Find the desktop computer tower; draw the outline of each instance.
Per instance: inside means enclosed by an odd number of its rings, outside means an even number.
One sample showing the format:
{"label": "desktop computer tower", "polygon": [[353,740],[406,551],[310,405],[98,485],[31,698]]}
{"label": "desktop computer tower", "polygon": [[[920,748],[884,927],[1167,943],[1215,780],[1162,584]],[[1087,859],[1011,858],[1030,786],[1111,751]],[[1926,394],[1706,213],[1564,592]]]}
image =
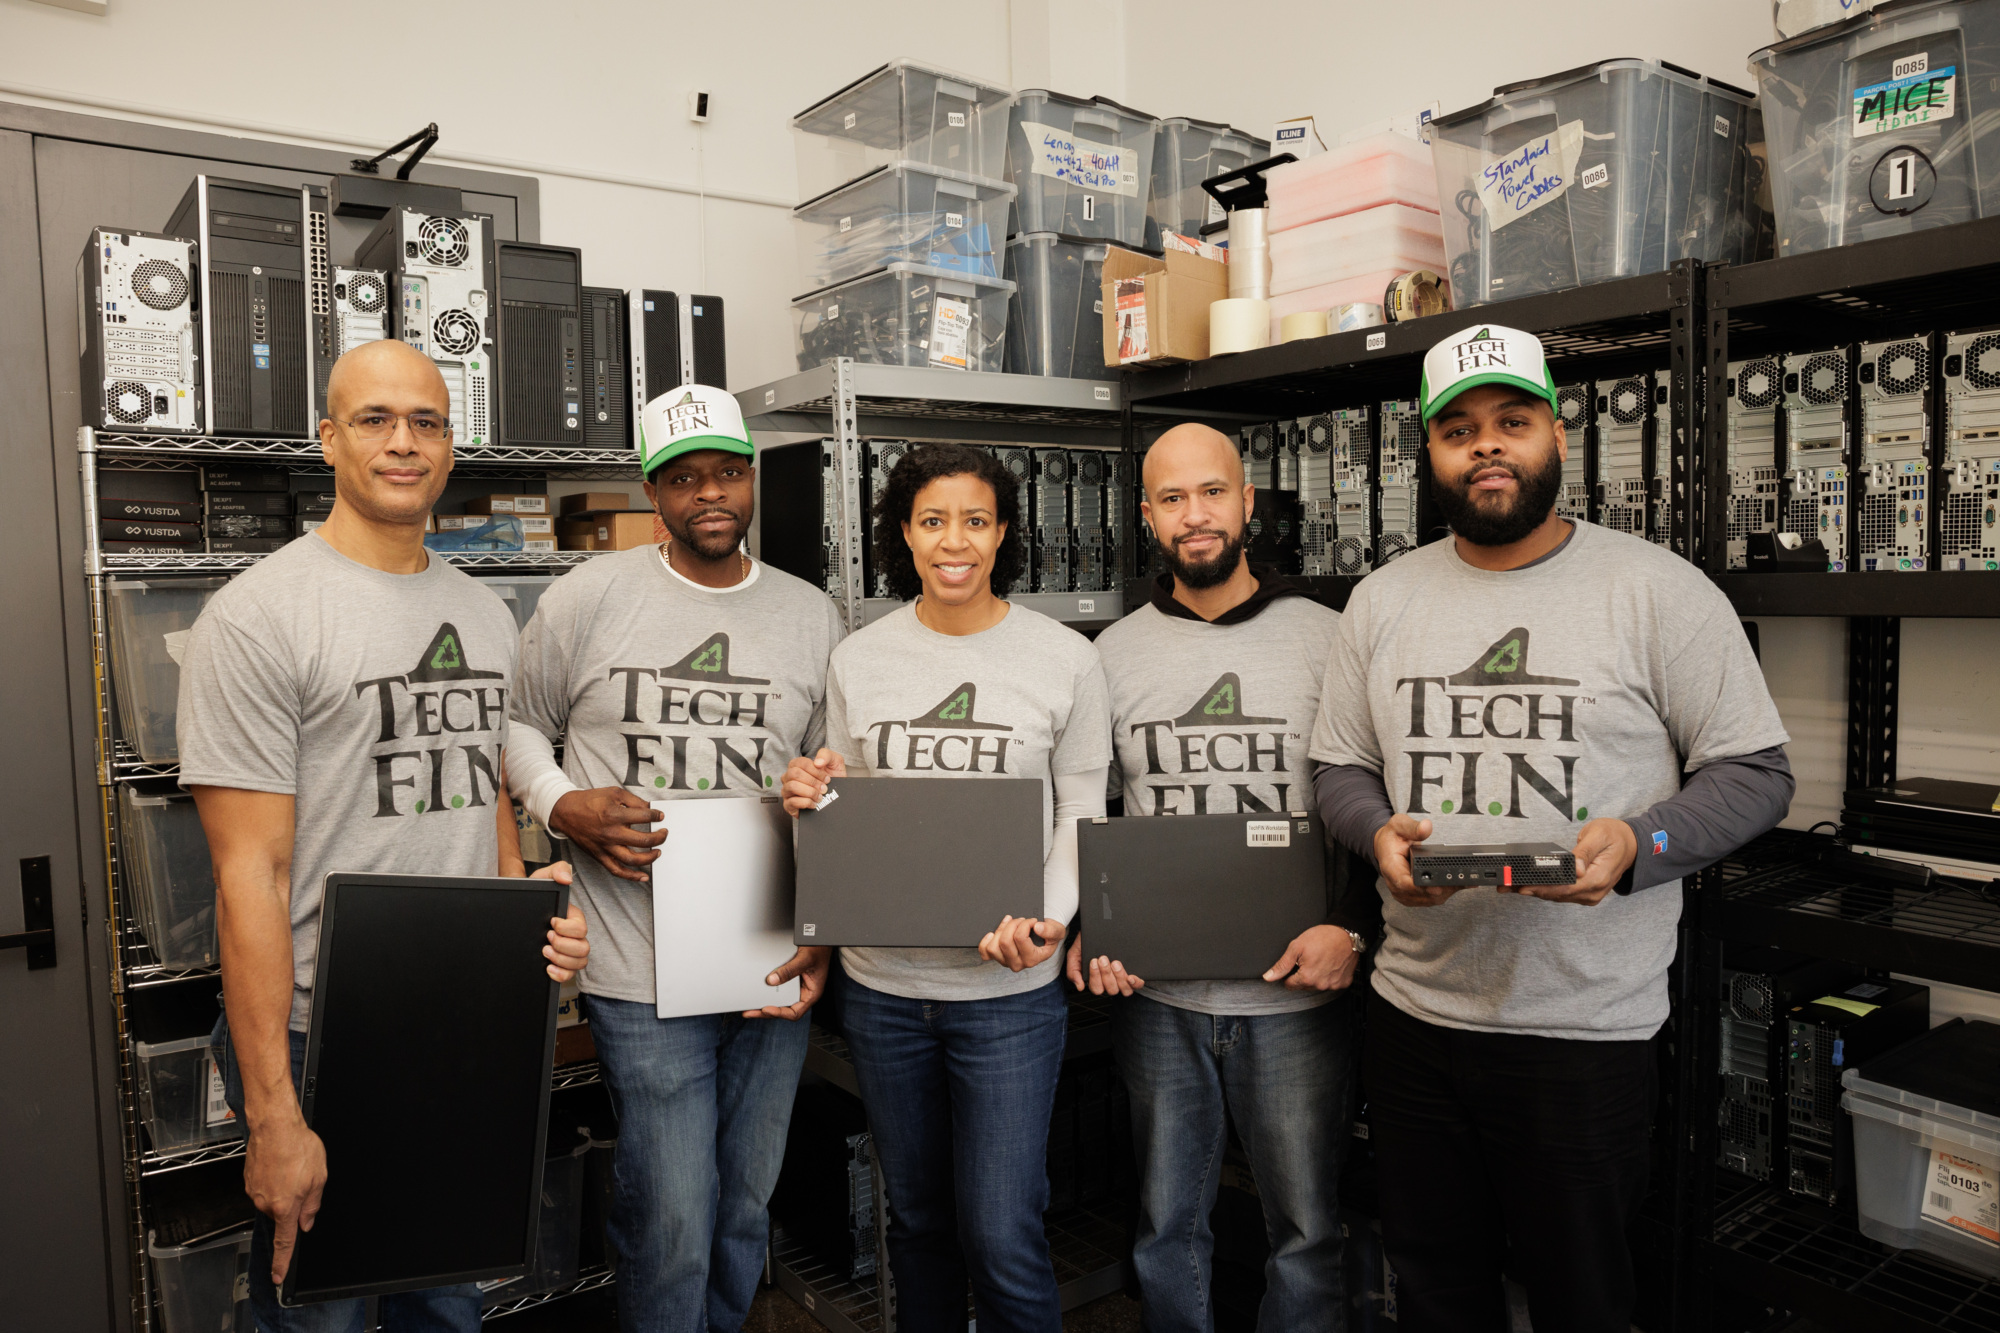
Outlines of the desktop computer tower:
{"label": "desktop computer tower", "polygon": [[1780,473],[1777,455],[1777,429],[1785,374],[1777,357],[1765,357],[1728,363],[1725,410],[1728,493],[1725,514],[1725,563],[1728,570],[1748,569],[1748,538],[1778,530],[1780,499]]}
{"label": "desktop computer tower", "polygon": [[203,410],[207,433],[217,436],[305,438],[316,434],[314,346],[316,297],[308,283],[325,272],[324,204],[307,189],[212,177],[197,175],[164,229],[170,235],[192,238],[197,244]]}
{"label": "desktop computer tower", "polygon": [[497,362],[501,410],[497,433],[501,445],[575,447],[583,443],[583,393],[581,252],[576,248],[497,240],[495,244]]}
{"label": "desktop computer tower", "polygon": [[1861,979],[1861,970],[1853,965],[1767,946],[1742,946],[1725,955],[1721,977],[1719,1051],[1720,1092],[1716,1115],[1718,1130],[1717,1165],[1767,1183],[1785,1159],[1788,1084],[1787,1021],[1792,1007],[1848,987]]}
{"label": "desktop computer tower", "polygon": [[1929,1030],[1929,987],[1886,979],[1858,981],[1834,993],[1796,1004],[1787,1013],[1786,1061],[1788,1070],[1786,1182],[1790,1192],[1833,1205],[1852,1207],[1854,1167],[1851,1117],[1840,1105],[1843,1070],[1862,1064]]}
{"label": "desktop computer tower", "polygon": [[1932,334],[1920,334],[1910,338],[1861,345],[1856,377],[1859,388],[1861,425],[1853,520],[1858,567],[1863,571],[1914,572],[1929,569],[1928,516],[1930,508],[1930,463],[1933,441],[1931,415],[1935,382]]}
{"label": "desktop computer tower", "polygon": [[1825,543],[1831,572],[1848,570],[1851,522],[1849,449],[1851,417],[1849,399],[1853,382],[1853,347],[1840,347],[1783,357],[1786,460],[1780,530]]}
{"label": "desktop computer tower", "polygon": [[[1652,443],[1649,429],[1653,416],[1653,378],[1648,372],[1619,379],[1595,381],[1594,389],[1593,497],[1598,509],[1597,521],[1601,526],[1642,538],[1647,537],[1648,513],[1647,467]],[[1570,447],[1573,451],[1581,441],[1571,439]]]}
{"label": "desktop computer tower", "polygon": [[646,401],[681,384],[696,383],[727,389],[723,299],[715,296],[686,296],[661,289],[643,289],[633,294],[630,305],[631,379],[635,421],[641,418]]}
{"label": "desktop computer tower", "polygon": [[192,241],[148,233],[94,228],[76,269],[80,352],[79,395],[84,424],[106,432],[199,434],[204,426],[196,294],[198,270],[196,247]]}
{"label": "desktop computer tower", "polygon": [[2000,330],[1991,329],[1949,333],[1942,367],[1944,436],[1939,454],[1939,544],[1935,568],[1957,572],[2000,572]]}
{"label": "desktop computer tower", "polygon": [[432,214],[401,208],[390,212],[359,248],[356,266],[384,271],[391,276],[392,333],[437,363],[448,390],[456,445],[486,447],[496,442],[497,390],[495,363],[492,217],[482,214]]}
{"label": "desktop computer tower", "polygon": [[633,448],[631,369],[626,292],[619,290],[584,286],[581,337],[583,368],[583,444],[594,449]]}
{"label": "desktop computer tower", "polygon": [[1566,452],[1555,509],[1560,516],[1577,521],[1588,521],[1591,516],[1590,457],[1589,445],[1593,412],[1593,389],[1589,382],[1557,386],[1558,414],[1565,427]]}
{"label": "desktop computer tower", "polygon": [[317,415],[327,416],[326,391],[333,363],[353,348],[391,337],[390,283],[387,274],[379,270],[333,267],[326,313],[315,315],[315,383]]}

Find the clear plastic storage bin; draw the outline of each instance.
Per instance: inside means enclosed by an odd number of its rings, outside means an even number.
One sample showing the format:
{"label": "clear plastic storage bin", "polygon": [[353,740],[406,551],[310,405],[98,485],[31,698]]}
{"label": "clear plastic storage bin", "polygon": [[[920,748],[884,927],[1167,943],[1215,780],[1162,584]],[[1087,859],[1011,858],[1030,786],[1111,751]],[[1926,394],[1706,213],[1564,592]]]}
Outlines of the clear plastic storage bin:
{"label": "clear plastic storage bin", "polygon": [[977,177],[1001,178],[1010,91],[899,58],[895,59],[793,117],[801,196],[813,197],[893,161],[908,160]]}
{"label": "clear plastic storage bin", "polygon": [[160,963],[173,968],[212,966],[217,962],[214,879],[208,846],[192,796],[184,794],[144,794],[123,783],[119,786],[120,878],[134,920]]}
{"label": "clear plastic storage bin", "polygon": [[1926,1250],[1989,1277],[2000,1277],[2000,1063],[2000,1024],[1955,1019],[1861,1068],[1845,1071],[1841,1104],[1852,1116],[1859,1226],[1865,1236],[1899,1248]]}
{"label": "clear plastic storage bin", "polygon": [[1222,208],[1201,187],[1201,182],[1271,156],[1269,143],[1227,126],[1183,118],[1167,118],[1159,122],[1151,171],[1145,245],[1158,249],[1162,233],[1169,231],[1195,238],[1204,224],[1223,220]]}
{"label": "clear plastic storage bin", "polygon": [[484,1288],[483,1304],[489,1307],[526,1296],[559,1289],[577,1281],[580,1270],[580,1251],[586,1156],[591,1146],[588,1141],[579,1144],[571,1153],[546,1158],[539,1205],[535,1253],[528,1271],[522,1278],[498,1282]]}
{"label": "clear plastic storage bin", "polygon": [[185,1246],[161,1246],[152,1233],[148,1233],[148,1248],[159,1298],[164,1333],[237,1333],[253,1326],[248,1304],[247,1271],[251,1246],[251,1229],[246,1228]]}
{"label": "clear plastic storage bin", "polygon": [[500,579],[480,579],[481,583],[490,588],[503,600],[514,617],[519,628],[524,630],[536,611],[541,596],[555,580],[555,576],[529,576]]}
{"label": "clear plastic storage bin", "polygon": [[811,369],[843,356],[868,364],[997,371],[1001,370],[1012,282],[897,262],[877,272],[794,299],[800,369]]}
{"label": "clear plastic storage bin", "polygon": [[794,211],[801,272],[807,284],[815,288],[865,274],[892,262],[906,262],[993,278],[999,276],[1000,253],[1015,188],[996,179],[980,178],[914,163],[894,163],[799,206]]}
{"label": "clear plastic storage bin", "polygon": [[1010,306],[1005,368],[1010,373],[1089,379],[1115,379],[1118,372],[1106,368],[1102,348],[1102,269],[1109,243],[1036,232],[1007,242],[1006,277],[1016,285]]}
{"label": "clear plastic storage bin", "polygon": [[160,1043],[134,1043],[134,1051],[141,1112],[154,1151],[163,1153],[176,1152],[243,1136],[241,1126],[223,1101],[221,1076],[215,1062],[211,1036],[207,1035]]}
{"label": "clear plastic storage bin", "polygon": [[1974,0],[1940,0],[1861,15],[1757,52],[1751,58],[1760,86],[1777,228],[1776,254],[1784,256],[2000,214],[2000,117],[2000,7]]}
{"label": "clear plastic storage bin", "polygon": [[172,763],[178,760],[175,720],[181,657],[190,630],[208,600],[226,579],[192,579],[143,581],[117,579],[107,582],[111,663],[120,735],[148,763]]}
{"label": "clear plastic storage bin", "polygon": [[1043,90],[1027,90],[1017,96],[1010,115],[1006,178],[1018,188],[1009,234],[1044,232],[1109,240],[1129,247],[1145,243],[1147,206],[1158,123],[1154,118],[1100,99],[1089,100]]}
{"label": "clear plastic storage bin", "polygon": [[1751,94],[1655,61],[1614,60],[1500,90],[1488,102],[1432,122],[1432,144],[1452,292],[1460,305],[1472,305],[1663,270],[1681,258],[1733,262],[1743,256]]}

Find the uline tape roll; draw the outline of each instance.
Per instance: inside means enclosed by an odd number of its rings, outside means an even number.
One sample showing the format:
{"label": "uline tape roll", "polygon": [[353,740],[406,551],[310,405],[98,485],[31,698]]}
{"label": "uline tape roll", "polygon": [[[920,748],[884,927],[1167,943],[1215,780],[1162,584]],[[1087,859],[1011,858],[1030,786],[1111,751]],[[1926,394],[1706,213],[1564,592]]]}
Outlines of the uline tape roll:
{"label": "uline tape roll", "polygon": [[1384,312],[1387,322],[1396,323],[1442,313],[1450,309],[1449,291],[1443,279],[1435,272],[1421,269],[1401,275],[1390,283],[1385,293]]}
{"label": "uline tape roll", "polygon": [[1384,313],[1381,304],[1359,302],[1344,304],[1337,307],[1334,313],[1336,330],[1343,332],[1379,326],[1384,323]]}
{"label": "uline tape roll", "polygon": [[1258,349],[1270,345],[1271,319],[1270,304],[1267,300],[1248,298],[1228,298],[1212,302],[1209,307],[1210,325],[1210,355],[1216,355]]}
{"label": "uline tape roll", "polygon": [[1327,336],[1329,327],[1328,316],[1326,311],[1302,311],[1285,315],[1280,322],[1280,342],[1287,343],[1297,340]]}

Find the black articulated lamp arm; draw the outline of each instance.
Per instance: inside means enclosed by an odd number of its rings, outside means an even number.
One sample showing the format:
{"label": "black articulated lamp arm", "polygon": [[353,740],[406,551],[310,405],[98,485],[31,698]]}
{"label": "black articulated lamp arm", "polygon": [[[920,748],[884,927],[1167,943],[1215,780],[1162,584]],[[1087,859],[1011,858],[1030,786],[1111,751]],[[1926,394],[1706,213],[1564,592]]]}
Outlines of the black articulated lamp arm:
{"label": "black articulated lamp arm", "polygon": [[415,150],[402,163],[396,173],[396,179],[407,181],[413,169],[439,140],[439,126],[433,122],[371,158],[357,158],[352,160],[352,170],[359,174],[379,175],[380,164],[386,159],[415,144]]}
{"label": "black articulated lamp arm", "polygon": [[1267,206],[1267,184],[1262,175],[1273,167],[1298,160],[1293,153],[1285,152],[1202,181],[1201,187],[1228,212],[1244,208],[1262,208]]}

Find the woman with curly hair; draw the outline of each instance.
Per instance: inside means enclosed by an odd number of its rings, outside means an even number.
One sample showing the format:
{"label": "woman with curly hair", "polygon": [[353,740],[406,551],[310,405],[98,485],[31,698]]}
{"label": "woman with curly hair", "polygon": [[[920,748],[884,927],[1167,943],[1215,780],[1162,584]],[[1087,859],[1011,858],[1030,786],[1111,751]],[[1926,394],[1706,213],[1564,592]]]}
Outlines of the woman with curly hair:
{"label": "woman with curly hair", "polygon": [[916,446],[890,473],[874,538],[878,565],[905,606],[847,638],[831,654],[826,698],[827,748],[791,763],[783,788],[787,810],[808,815],[833,776],[1039,777],[1044,785],[1042,918],[1005,918],[961,949],[844,948],[844,1025],[890,1203],[889,1256],[897,1281],[899,1323],[911,1333],[964,1329],[969,1278],[982,1333],[1058,1333],[1061,1309],[1041,1217],[1048,1203],[1045,1145],[1065,1039],[1066,1005],[1058,985],[1059,954],[1078,901],[1075,820],[1103,813],[1110,745],[1107,687],[1095,648],[1078,633],[1001,595],[1022,569],[1018,485],[992,454],[949,444]]}

